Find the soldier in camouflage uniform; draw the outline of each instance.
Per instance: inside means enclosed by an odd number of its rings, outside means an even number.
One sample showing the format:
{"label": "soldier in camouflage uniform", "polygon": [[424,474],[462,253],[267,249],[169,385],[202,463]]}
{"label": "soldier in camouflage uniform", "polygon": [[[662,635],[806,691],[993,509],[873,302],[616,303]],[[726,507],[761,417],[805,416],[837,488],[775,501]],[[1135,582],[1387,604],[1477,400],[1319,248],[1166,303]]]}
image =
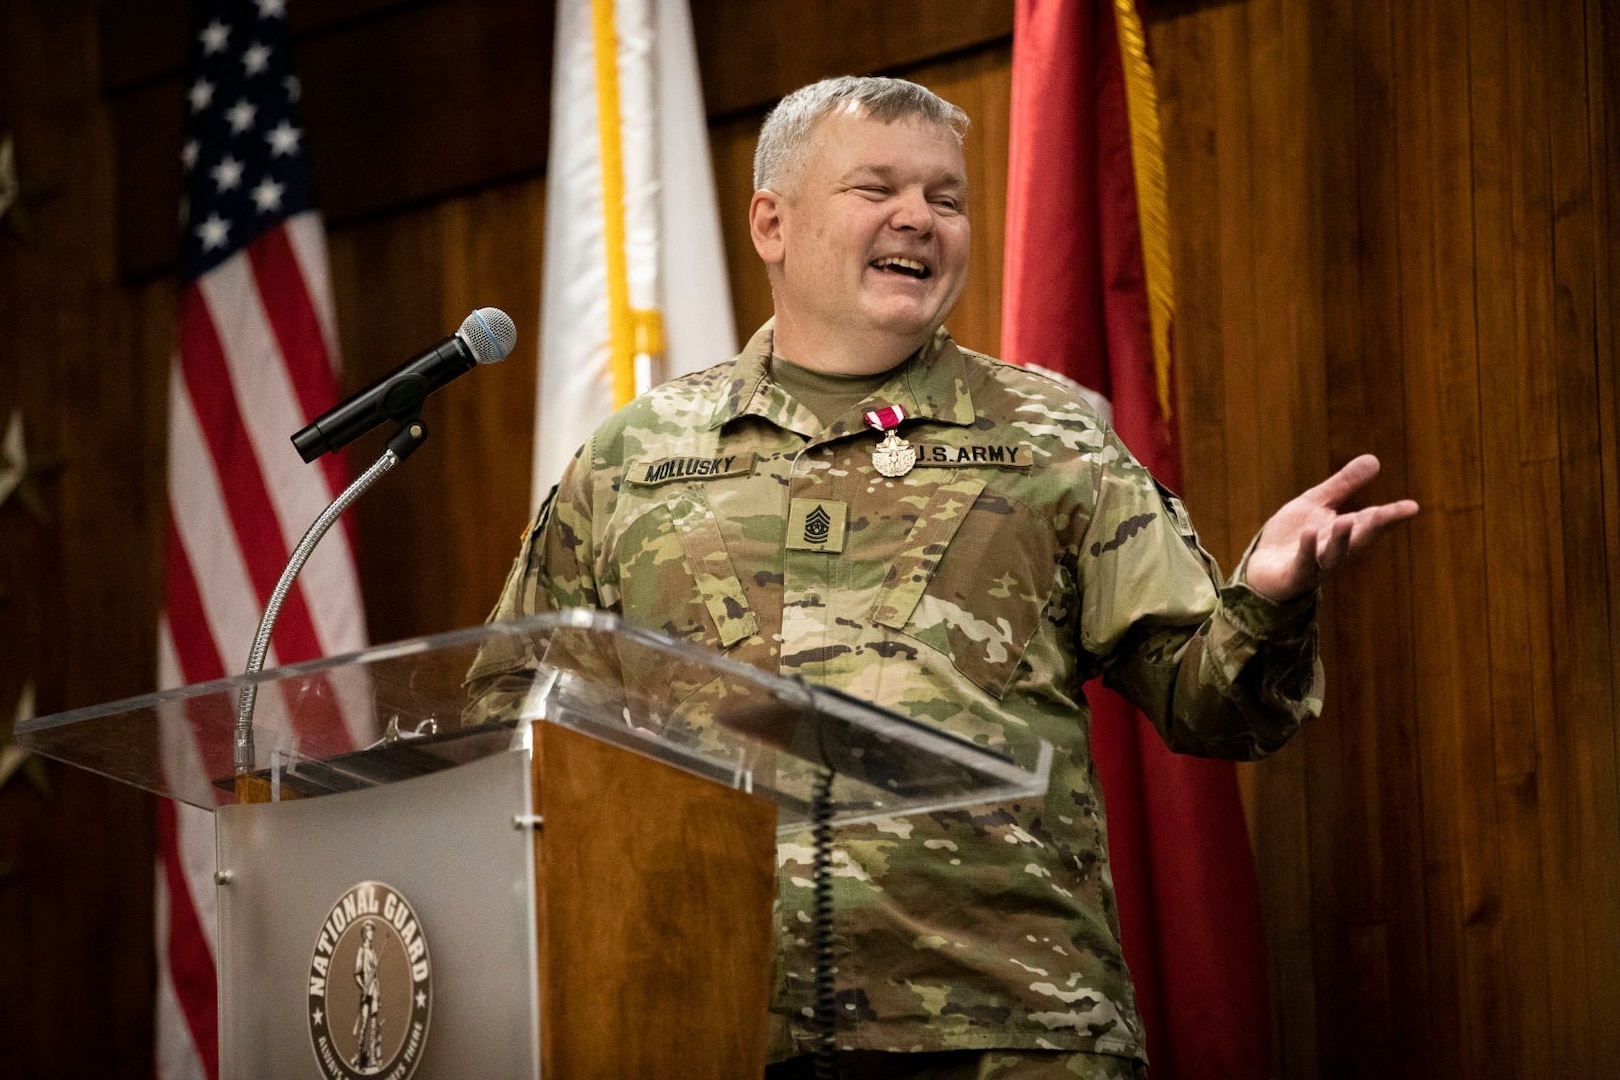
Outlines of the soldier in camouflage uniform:
{"label": "soldier in camouflage uniform", "polygon": [[[1048,794],[1041,799],[840,829],[834,854],[840,1041],[865,1075],[1020,1077],[1129,1077],[1145,1072],[1145,1044],[1122,954],[1083,684],[1098,674],[1140,706],[1174,750],[1246,760],[1278,748],[1322,703],[1314,621],[1317,574],[1415,506],[1405,503],[1340,515],[1333,508],[1377,470],[1366,457],[1278,512],[1228,584],[1199,545],[1180,502],[1148,475],[1079,393],[1051,378],[956,346],[941,323],[961,289],[968,240],[961,112],[916,85],[883,78],[818,83],[783,100],[762,133],[750,221],[771,279],[777,314],[734,360],[656,388],[614,415],[579,452],[529,532],[493,617],[505,618],[576,606],[601,608],[768,670],[836,688],[1029,762],[1040,738],[1057,748]],[[773,1061],[811,1051],[810,843],[782,843]],[[702,687],[653,670],[676,706],[702,698]],[[474,669],[475,692],[498,684],[502,666]]]}

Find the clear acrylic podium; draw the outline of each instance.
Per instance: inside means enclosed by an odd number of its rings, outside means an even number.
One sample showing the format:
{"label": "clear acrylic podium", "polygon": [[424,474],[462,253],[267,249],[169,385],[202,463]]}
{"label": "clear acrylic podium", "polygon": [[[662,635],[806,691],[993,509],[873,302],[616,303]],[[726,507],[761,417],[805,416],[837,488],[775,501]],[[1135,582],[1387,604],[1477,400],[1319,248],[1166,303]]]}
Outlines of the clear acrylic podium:
{"label": "clear acrylic podium", "polygon": [[[28,749],[216,814],[221,1070],[223,1076],[759,1077],[764,1065],[776,837],[808,826],[818,774],[832,773],[830,816],[835,825],[1044,794],[1052,750],[1039,742],[1008,756],[828,690],[781,678],[594,612],[574,611],[444,634],[28,721],[15,734]],[[250,769],[233,767],[238,702],[247,686],[256,687]],[[518,673],[490,683],[470,676],[517,665]]]}

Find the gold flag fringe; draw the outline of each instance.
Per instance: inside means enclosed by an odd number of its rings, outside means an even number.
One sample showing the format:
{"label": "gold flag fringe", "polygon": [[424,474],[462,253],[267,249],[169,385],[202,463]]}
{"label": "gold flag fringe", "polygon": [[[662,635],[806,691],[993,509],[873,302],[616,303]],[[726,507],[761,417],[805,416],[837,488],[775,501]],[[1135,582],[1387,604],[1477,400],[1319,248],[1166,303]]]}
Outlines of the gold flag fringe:
{"label": "gold flag fringe", "polygon": [[1169,245],[1169,218],[1167,182],[1159,117],[1158,97],[1144,30],[1135,0],[1114,0],[1116,31],[1121,51],[1147,294],[1149,304],[1156,387],[1161,414],[1168,423],[1173,413],[1171,381],[1172,357],[1172,329],[1175,311],[1174,286]]}

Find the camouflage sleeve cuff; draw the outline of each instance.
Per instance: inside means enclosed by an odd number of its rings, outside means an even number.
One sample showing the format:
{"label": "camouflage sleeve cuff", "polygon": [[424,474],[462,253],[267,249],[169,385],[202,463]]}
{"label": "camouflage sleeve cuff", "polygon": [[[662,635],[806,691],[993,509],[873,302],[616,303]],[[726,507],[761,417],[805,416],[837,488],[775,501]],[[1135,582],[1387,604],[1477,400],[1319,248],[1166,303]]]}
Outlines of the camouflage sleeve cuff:
{"label": "camouflage sleeve cuff", "polygon": [[1221,606],[1225,614],[1249,636],[1258,641],[1273,643],[1297,640],[1309,632],[1315,622],[1318,604],[1318,594],[1316,590],[1291,600],[1279,602],[1266,598],[1241,581],[1235,579],[1219,590]]}
{"label": "camouflage sleeve cuff", "polygon": [[1258,641],[1271,642],[1295,641],[1308,634],[1315,625],[1320,589],[1314,589],[1297,597],[1283,601],[1272,600],[1255,591],[1246,581],[1247,564],[1258,540],[1257,535],[1228,581],[1219,591],[1221,606],[1227,616],[1249,636]]}

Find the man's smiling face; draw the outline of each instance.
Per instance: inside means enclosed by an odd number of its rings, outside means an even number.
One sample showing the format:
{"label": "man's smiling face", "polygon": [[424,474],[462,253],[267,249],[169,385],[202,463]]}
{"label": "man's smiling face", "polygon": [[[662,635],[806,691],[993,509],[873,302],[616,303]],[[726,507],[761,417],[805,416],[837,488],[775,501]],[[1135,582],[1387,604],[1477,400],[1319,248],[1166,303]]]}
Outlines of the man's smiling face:
{"label": "man's smiling face", "polygon": [[780,230],[762,242],[756,228],[756,247],[772,267],[779,332],[807,340],[834,338],[877,349],[901,348],[891,363],[919,347],[942,322],[964,288],[970,243],[965,168],[960,144],[952,131],[913,118],[886,123],[846,111],[822,117],[812,129],[813,146],[786,181],[774,204]]}

